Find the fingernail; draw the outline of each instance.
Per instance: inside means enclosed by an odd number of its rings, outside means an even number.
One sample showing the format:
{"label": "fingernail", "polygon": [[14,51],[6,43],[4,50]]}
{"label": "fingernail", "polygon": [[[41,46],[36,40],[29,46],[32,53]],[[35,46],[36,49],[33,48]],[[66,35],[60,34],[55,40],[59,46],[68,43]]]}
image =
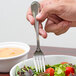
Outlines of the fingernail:
{"label": "fingernail", "polygon": [[35,17],[40,18],[41,17],[41,13],[40,13]]}

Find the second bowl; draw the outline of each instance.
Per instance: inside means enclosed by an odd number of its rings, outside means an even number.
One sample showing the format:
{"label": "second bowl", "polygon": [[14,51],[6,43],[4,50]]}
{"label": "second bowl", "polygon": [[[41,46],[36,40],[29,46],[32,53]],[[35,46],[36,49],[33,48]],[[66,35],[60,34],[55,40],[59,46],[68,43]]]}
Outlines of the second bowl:
{"label": "second bowl", "polygon": [[25,44],[26,43],[16,42],[4,42],[0,43],[0,48],[19,48],[24,50],[24,53],[21,54],[16,56],[8,57],[3,57],[5,58],[0,57],[0,72],[9,72],[12,67],[13,66],[17,63],[23,60],[26,60],[29,52],[30,50],[30,49],[29,45]]}

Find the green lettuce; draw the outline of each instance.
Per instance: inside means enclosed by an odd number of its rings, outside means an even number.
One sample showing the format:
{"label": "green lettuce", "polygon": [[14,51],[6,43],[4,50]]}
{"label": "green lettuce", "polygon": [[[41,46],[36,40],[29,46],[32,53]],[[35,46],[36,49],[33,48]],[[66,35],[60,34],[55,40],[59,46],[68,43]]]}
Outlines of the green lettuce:
{"label": "green lettuce", "polygon": [[66,67],[63,65],[62,64],[58,65],[56,68],[55,66],[55,71],[54,76],[65,76]]}

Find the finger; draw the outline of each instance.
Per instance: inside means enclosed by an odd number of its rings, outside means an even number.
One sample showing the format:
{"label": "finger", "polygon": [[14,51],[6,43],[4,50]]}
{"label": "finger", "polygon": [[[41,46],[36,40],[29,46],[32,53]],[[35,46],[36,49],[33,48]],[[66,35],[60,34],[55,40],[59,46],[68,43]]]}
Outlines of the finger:
{"label": "finger", "polygon": [[61,31],[55,33],[56,35],[60,35],[66,32],[67,32],[70,27],[67,25],[67,27]]}
{"label": "finger", "polygon": [[63,21],[58,24],[50,24],[50,23],[49,19],[46,26],[45,25],[45,30],[48,32],[54,32],[55,33],[60,31],[66,26],[64,25],[68,25],[68,22],[67,21]]}
{"label": "finger", "polygon": [[[54,26],[53,27],[56,26],[56,24],[60,23],[63,20],[57,16],[55,15],[51,15],[48,19],[45,26],[45,28],[47,30],[47,28],[49,25],[50,27]],[[53,31],[53,28],[52,28]],[[53,25],[55,25],[53,26]]]}
{"label": "finger", "polygon": [[57,30],[58,28],[57,24],[56,24],[52,21],[51,20],[47,20],[45,27],[46,32],[53,32]]}
{"label": "finger", "polygon": [[48,37],[47,36],[47,34],[45,30],[44,31],[41,23],[39,23],[39,34],[44,38]]}
{"label": "finger", "polygon": [[57,33],[65,31],[67,27],[71,27],[69,26],[69,22],[67,21],[63,21],[59,23],[58,26],[60,26],[58,30],[57,28],[57,31],[54,32]]}
{"label": "finger", "polygon": [[61,22],[62,20],[62,19],[55,15],[51,15],[50,18],[49,16],[45,26],[50,25],[51,26],[53,24],[57,24]]}
{"label": "finger", "polygon": [[[50,15],[54,14],[58,14],[58,11],[60,13],[61,8],[60,11],[57,4],[50,4],[52,5],[48,5],[42,9],[40,13],[36,16],[37,20],[43,21],[47,18],[50,13]],[[62,12],[62,11],[61,10],[61,12]]]}
{"label": "finger", "polygon": [[29,11],[28,9],[26,17],[29,22],[33,25],[35,24],[35,20],[33,16],[32,15],[31,8],[29,8]]}
{"label": "finger", "polygon": [[40,28],[39,30],[39,34],[44,38],[47,38],[47,34],[46,31]]}
{"label": "finger", "polygon": [[52,15],[47,18],[52,21],[56,24],[57,24],[62,21],[64,20],[62,19],[56,15]]}
{"label": "finger", "polygon": [[67,32],[70,27],[69,23],[70,24],[69,22],[68,25],[66,23],[65,26],[62,28],[60,28],[62,29],[54,34],[58,35],[62,34],[66,32]]}

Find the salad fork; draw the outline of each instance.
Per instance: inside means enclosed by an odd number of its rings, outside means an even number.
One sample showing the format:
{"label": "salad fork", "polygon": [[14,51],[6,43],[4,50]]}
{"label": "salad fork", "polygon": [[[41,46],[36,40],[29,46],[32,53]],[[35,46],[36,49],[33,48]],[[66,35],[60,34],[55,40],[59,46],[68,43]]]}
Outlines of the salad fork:
{"label": "salad fork", "polygon": [[37,41],[37,47],[33,57],[34,61],[34,65],[35,65],[36,72],[44,72],[45,70],[45,60],[44,55],[40,48],[39,35],[39,21],[36,20],[36,15],[37,15],[39,11],[40,5],[37,1],[33,1],[35,2],[32,2],[31,6],[31,10],[34,18],[35,20],[35,27],[34,25],[35,28]]}

